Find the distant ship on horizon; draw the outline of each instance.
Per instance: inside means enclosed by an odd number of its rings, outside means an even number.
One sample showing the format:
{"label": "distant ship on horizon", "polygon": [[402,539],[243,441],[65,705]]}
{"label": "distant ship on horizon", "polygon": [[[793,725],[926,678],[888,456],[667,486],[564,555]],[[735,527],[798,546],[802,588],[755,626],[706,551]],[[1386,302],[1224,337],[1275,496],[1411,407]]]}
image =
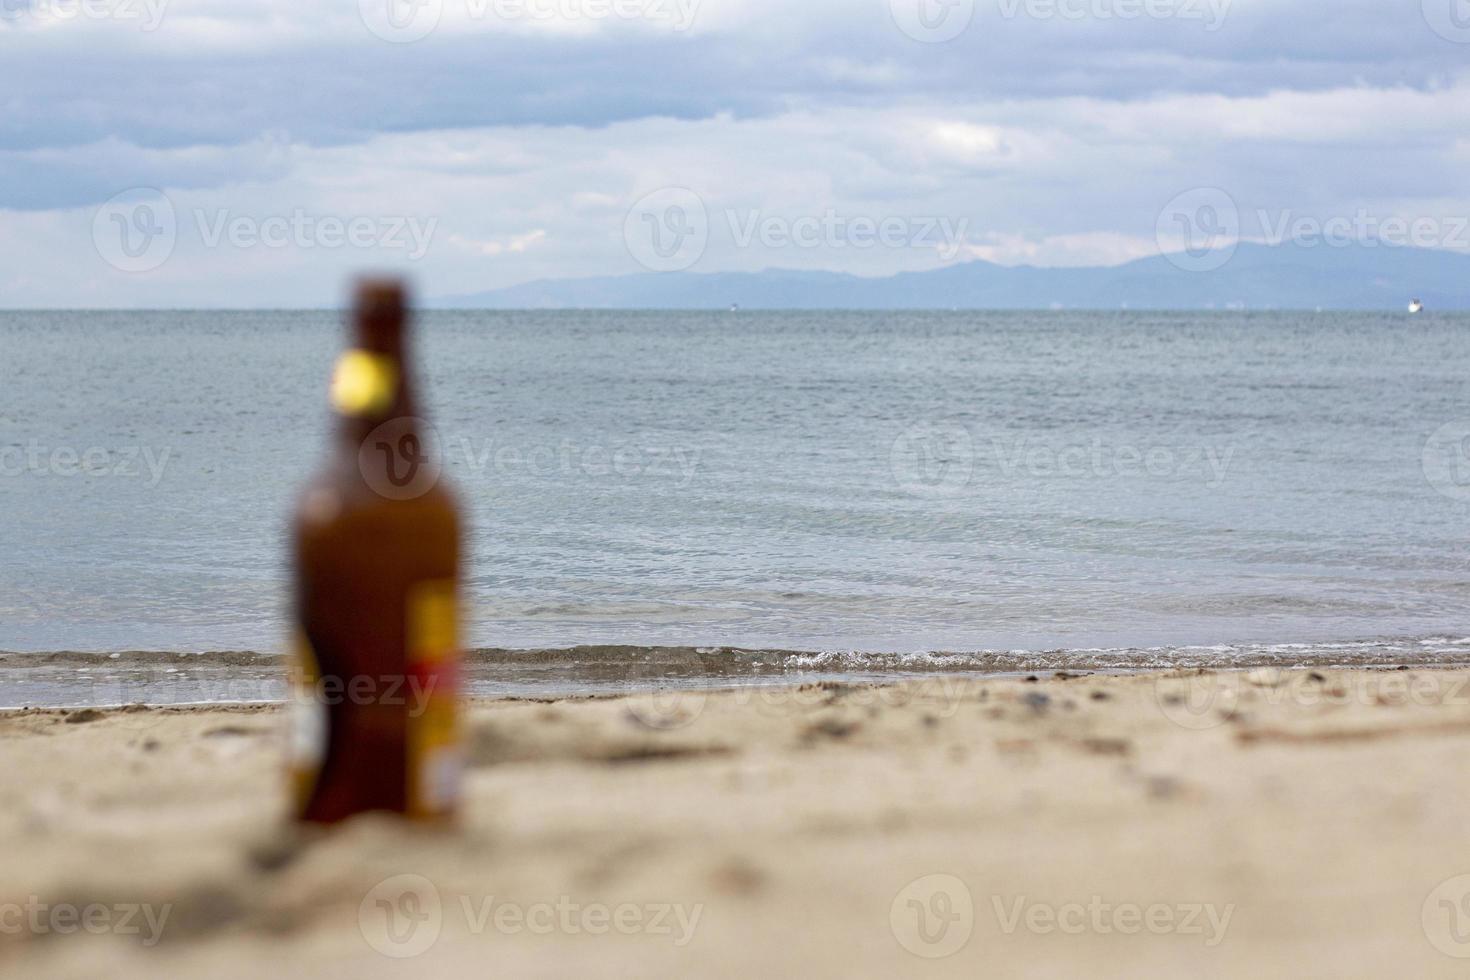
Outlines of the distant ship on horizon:
{"label": "distant ship on horizon", "polygon": [[1415,298],[1410,301],[1408,308],[1409,313],[1414,314],[1420,313],[1424,308],[1423,304],[1420,299]]}

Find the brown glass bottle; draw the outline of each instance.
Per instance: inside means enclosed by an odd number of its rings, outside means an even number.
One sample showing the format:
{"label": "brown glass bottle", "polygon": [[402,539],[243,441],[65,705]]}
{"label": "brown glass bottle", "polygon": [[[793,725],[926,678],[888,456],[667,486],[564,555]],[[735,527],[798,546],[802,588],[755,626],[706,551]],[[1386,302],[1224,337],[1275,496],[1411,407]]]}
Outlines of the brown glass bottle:
{"label": "brown glass bottle", "polygon": [[458,601],[461,529],[457,505],[442,479],[429,428],[416,405],[408,346],[407,306],[404,287],[393,281],[360,282],[356,293],[350,346],[339,361],[331,384],[337,431],[329,462],[301,496],[294,527],[295,615],[296,624],[291,773],[297,816],[311,822],[334,822],[363,811],[384,810],[428,819],[451,814],[458,797]]}

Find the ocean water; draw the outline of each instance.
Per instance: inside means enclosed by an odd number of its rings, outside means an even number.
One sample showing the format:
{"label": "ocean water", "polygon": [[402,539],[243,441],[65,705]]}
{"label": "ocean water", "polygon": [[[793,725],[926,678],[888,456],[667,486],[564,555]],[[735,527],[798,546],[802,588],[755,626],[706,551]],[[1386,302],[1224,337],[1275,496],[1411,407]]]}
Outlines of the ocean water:
{"label": "ocean water", "polygon": [[[815,653],[832,673],[910,668],[943,651],[990,670],[1007,662],[1105,665],[1332,656],[1332,651],[1373,650],[1381,660],[1453,659],[1470,625],[1470,316],[1267,313],[433,312],[419,317],[419,382],[447,472],[469,510],[468,644],[531,675],[529,651],[577,647],[588,664],[654,647]],[[294,494],[328,447],[327,376],[344,337],[339,314],[324,312],[0,312],[0,650],[21,652],[248,651],[271,660],[286,638],[285,529]]]}

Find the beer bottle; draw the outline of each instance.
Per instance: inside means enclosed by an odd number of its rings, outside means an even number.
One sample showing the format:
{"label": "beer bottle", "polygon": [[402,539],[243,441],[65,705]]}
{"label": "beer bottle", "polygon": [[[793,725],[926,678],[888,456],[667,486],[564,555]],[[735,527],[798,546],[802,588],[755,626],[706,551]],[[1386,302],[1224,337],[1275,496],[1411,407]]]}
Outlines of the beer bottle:
{"label": "beer bottle", "polygon": [[457,729],[458,593],[460,574],[460,522],[456,502],[440,477],[441,462],[429,440],[432,431],[415,402],[404,286],[391,280],[364,280],[357,286],[350,345],[337,363],[330,389],[337,430],[328,463],[301,496],[294,524],[295,639],[291,776],[298,818],[328,824],[366,810],[383,810],[420,818],[447,817],[457,802],[460,760]]}

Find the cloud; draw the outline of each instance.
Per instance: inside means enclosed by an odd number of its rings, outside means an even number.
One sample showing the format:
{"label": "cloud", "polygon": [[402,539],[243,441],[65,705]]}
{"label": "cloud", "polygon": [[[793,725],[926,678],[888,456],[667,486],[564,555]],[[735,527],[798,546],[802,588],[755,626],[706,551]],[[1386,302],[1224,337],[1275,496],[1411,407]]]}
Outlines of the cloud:
{"label": "cloud", "polygon": [[[1369,0],[980,0],[968,28],[948,43],[925,43],[900,28],[902,0],[605,0],[544,0],[545,17],[477,0],[426,0],[434,28],[413,42],[385,41],[374,3],[304,4],[272,0],[96,0],[108,17],[61,16],[74,0],[0,0],[0,37],[7,80],[0,134],[0,246],[6,247],[8,305],[315,305],[336,302],[341,277],[364,265],[412,268],[435,294],[462,293],[539,278],[640,271],[622,233],[632,203],[661,187],[689,188],[703,204],[710,232],[696,269],[825,268],[873,275],[933,266],[954,255],[1011,263],[1076,264],[1130,259],[1157,245],[1155,222],[1168,199],[1193,187],[1222,187],[1238,205],[1245,238],[1291,214],[1470,214],[1463,178],[1470,118],[1469,48],[1437,34],[1417,10]],[[93,240],[99,208],[128,188],[158,188],[174,211],[178,232],[166,263],[146,272],[118,270]],[[856,245],[830,228],[933,220],[964,236],[954,247]],[[373,237],[371,245],[333,244],[333,225],[401,219],[434,230],[420,258]],[[203,234],[221,215],[243,228],[296,228],[283,244]],[[814,248],[739,229],[824,228]],[[1122,16],[1140,8],[1170,16]]]}
{"label": "cloud", "polygon": [[[1464,46],[1445,42],[1416,17],[1406,24],[1401,8],[1374,0],[1331,4],[1314,0],[1150,0],[1187,12],[1223,3],[1225,19],[1215,32],[1187,16],[1124,20],[1038,15],[1057,5],[1120,6],[1145,0],[990,0],[965,33],[947,44],[919,44],[896,27],[888,0],[777,2],[773,0],[613,0],[663,17],[571,16],[591,0],[532,0],[558,16],[496,17],[498,0],[424,0],[422,10],[439,10],[435,31],[412,43],[396,44],[376,36],[361,11],[409,0],[365,0],[360,4],[304,4],[270,0],[88,0],[120,13],[113,19],[0,18],[10,88],[0,145],[13,149],[80,147],[114,138],[142,146],[237,145],[276,130],[313,144],[358,142],[375,133],[534,124],[598,126],[638,118],[772,115],[798,105],[882,106],[907,99],[973,104],[975,100],[1080,96],[1124,101],[1177,92],[1239,96],[1285,89],[1312,91],[1345,85],[1428,87],[1465,69]],[[120,14],[159,4],[158,27]],[[81,0],[31,0],[70,8]]]}

